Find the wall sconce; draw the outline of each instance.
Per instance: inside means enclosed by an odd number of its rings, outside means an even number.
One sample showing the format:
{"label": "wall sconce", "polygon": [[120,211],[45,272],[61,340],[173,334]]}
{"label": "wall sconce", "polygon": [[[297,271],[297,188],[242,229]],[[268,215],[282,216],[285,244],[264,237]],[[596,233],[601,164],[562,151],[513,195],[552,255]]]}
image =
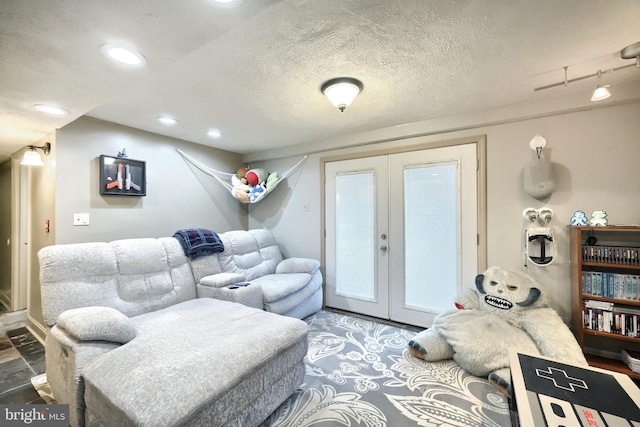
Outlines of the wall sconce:
{"label": "wall sconce", "polygon": [[328,98],[330,102],[342,112],[350,105],[363,88],[363,83],[356,79],[343,77],[345,78],[338,78],[332,79],[324,83],[321,88],[321,92]]}
{"label": "wall sconce", "polygon": [[41,149],[45,155],[50,155],[51,145],[48,141],[41,147],[30,145],[28,146],[29,150],[24,153],[23,159],[21,163],[22,165],[35,166],[44,166],[41,156],[37,153],[36,149]]}

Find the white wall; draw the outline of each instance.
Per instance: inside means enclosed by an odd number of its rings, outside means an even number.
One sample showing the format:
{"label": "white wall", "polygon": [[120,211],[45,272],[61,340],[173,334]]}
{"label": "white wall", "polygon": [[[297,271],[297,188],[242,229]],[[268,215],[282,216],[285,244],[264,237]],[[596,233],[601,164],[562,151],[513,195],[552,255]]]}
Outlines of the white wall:
{"label": "white wall", "polygon": [[47,142],[51,142],[51,152],[49,156],[43,156],[44,167],[28,167],[26,175],[27,191],[20,194],[27,198],[27,212],[21,212],[21,216],[27,214],[27,236],[20,236],[27,241],[26,268],[27,298],[27,326],[32,333],[43,342],[46,332],[43,319],[39,275],[39,261],[36,253],[43,247],[55,244],[55,224],[51,224],[49,232],[45,231],[45,221],[53,219],[55,212],[55,197],[56,185],[55,166],[56,148],[55,131],[33,144],[40,147]]}
{"label": "white wall", "polygon": [[[320,162],[321,157],[350,152],[362,152],[400,145],[410,145],[420,142],[445,140],[474,135],[487,135],[487,244],[488,264],[519,269],[523,268],[524,231],[525,223],[521,212],[527,207],[551,207],[556,213],[551,225],[555,233],[557,248],[557,261],[547,268],[536,267],[528,269],[551,293],[554,307],[565,320],[570,318],[570,283],[568,225],[575,210],[582,210],[588,214],[597,209],[607,211],[610,224],[640,224],[640,103],[636,101],[602,108],[579,110],[546,116],[542,114],[522,120],[503,121],[495,125],[459,126],[462,130],[402,140],[404,127],[381,130],[379,138],[371,135],[371,140],[378,140],[395,132],[397,140],[370,145],[364,144],[345,150],[336,149],[310,154],[303,168],[261,202],[250,207],[249,228],[271,228],[289,256],[306,256],[322,260],[321,245],[323,234],[321,229]],[[537,133],[549,141],[544,153],[552,162],[557,184],[555,192],[546,201],[537,201],[523,190],[523,168],[535,156],[528,143]],[[252,166],[281,171],[297,161],[299,156],[273,160],[258,161],[259,155],[254,155],[255,162]],[[309,204],[310,212],[303,212],[304,204]],[[451,120],[452,127],[456,126],[455,120]]]}
{"label": "white wall", "polygon": [[[82,117],[57,132],[56,179],[56,244],[95,241],[108,241],[127,238],[172,236],[176,229],[198,227],[209,228],[219,232],[235,229],[245,229],[247,225],[247,208],[235,200],[224,187],[212,178],[204,175],[197,177],[175,149],[179,149],[214,169],[233,172],[243,163],[240,155],[86,117]],[[125,147],[129,158],[146,161],[147,191],[144,197],[99,195],[99,157],[103,154],[114,156]],[[73,213],[90,213],[90,226],[73,226]]]}
{"label": "white wall", "polygon": [[11,285],[12,281],[11,270],[11,234],[12,230],[11,199],[11,162],[10,160],[0,165],[0,303],[6,307],[11,309]]}

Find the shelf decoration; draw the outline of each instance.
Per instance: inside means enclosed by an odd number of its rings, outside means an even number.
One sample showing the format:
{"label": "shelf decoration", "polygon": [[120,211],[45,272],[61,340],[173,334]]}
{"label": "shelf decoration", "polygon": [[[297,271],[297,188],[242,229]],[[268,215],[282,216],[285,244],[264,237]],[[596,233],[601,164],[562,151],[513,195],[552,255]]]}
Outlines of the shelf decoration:
{"label": "shelf decoration", "polygon": [[529,143],[531,149],[535,151],[536,156],[530,163],[525,166],[524,173],[524,188],[525,192],[537,200],[541,200],[550,196],[555,189],[556,185],[550,160],[542,155],[542,150],[547,144],[546,139],[538,134]]}
{"label": "shelf decoration", "polygon": [[100,194],[105,195],[128,196],[146,196],[146,162],[138,160],[131,159],[120,153],[117,157],[106,155],[100,155]]}
{"label": "shelf decoration", "polygon": [[178,152],[191,168],[194,173],[201,172],[213,178],[225,187],[235,199],[243,203],[256,203],[262,200],[269,194],[285,179],[291,175],[301,166],[308,156],[305,155],[301,160],[285,172],[281,174],[275,171],[270,173],[263,169],[256,169],[240,168],[235,174],[219,171],[205,165],[178,149]]}
{"label": "shelf decoration", "polygon": [[608,221],[606,212],[602,210],[595,210],[597,211],[593,211],[589,222],[589,225],[594,226],[607,226]]}
{"label": "shelf decoration", "polygon": [[[545,267],[551,264],[554,260],[556,248],[552,229],[547,226],[551,221],[553,217],[553,209],[546,207],[540,209],[526,208],[523,212],[523,217],[531,223],[525,230],[525,266],[528,266],[530,262],[538,266]],[[544,227],[536,227],[532,224],[537,221]]]}
{"label": "shelf decoration", "polygon": [[574,213],[574,214],[570,221],[570,225],[573,226],[584,226],[588,225],[588,221],[586,215],[583,211],[579,210]]}

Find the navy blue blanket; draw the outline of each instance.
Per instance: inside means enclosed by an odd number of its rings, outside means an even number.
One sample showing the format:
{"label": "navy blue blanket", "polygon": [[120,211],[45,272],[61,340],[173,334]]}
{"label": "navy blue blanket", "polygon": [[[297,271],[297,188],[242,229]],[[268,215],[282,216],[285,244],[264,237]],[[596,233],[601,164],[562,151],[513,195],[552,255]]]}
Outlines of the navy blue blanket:
{"label": "navy blue blanket", "polygon": [[216,233],[210,230],[202,228],[190,228],[176,231],[173,237],[179,241],[185,253],[185,255],[192,259],[205,255],[222,252],[224,251],[224,246]]}

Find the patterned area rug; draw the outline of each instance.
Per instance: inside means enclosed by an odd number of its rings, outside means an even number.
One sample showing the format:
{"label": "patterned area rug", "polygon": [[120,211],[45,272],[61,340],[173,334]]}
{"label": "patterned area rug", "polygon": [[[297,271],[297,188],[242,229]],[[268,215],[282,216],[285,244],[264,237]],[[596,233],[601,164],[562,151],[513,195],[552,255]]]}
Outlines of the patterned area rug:
{"label": "patterned area rug", "polygon": [[[413,357],[407,350],[407,344],[417,332],[333,312],[321,311],[306,319],[310,327],[305,379],[301,387],[264,422],[260,427],[336,427],[340,426],[389,427],[417,426],[438,427],[469,426],[496,427],[511,426],[507,399],[484,379],[468,374],[452,361],[428,362]],[[33,385],[47,403],[56,403],[46,380],[46,373],[32,379]]]}
{"label": "patterned area rug", "polygon": [[376,427],[427,426],[431,427],[458,426],[511,426],[507,399],[484,379],[470,375],[451,360],[439,362],[426,362],[411,355],[406,346],[416,332],[358,318],[327,311],[321,311],[305,320],[310,324],[309,349],[306,359],[306,375],[303,385],[263,423],[261,427],[320,426],[359,426]]}

